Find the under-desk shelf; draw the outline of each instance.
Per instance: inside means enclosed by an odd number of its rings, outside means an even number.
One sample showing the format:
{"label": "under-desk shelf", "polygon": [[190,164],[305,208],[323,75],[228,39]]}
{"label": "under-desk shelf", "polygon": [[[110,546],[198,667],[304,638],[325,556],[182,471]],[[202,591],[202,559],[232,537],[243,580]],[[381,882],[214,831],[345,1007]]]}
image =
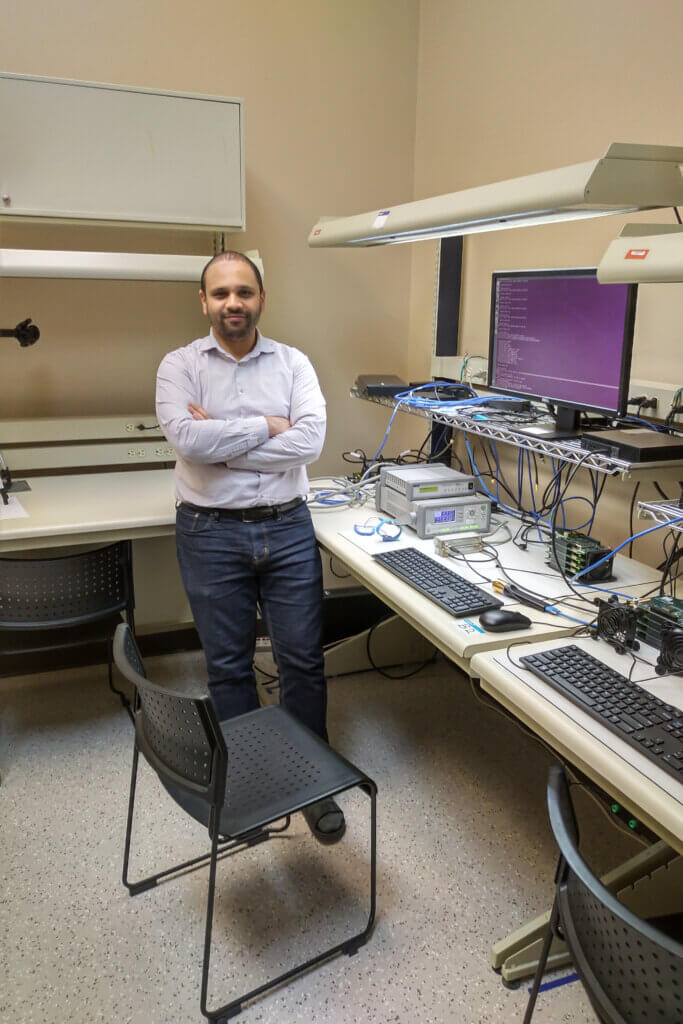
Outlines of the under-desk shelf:
{"label": "under-desk shelf", "polygon": [[[475,420],[463,410],[434,410],[401,404],[401,411],[424,418],[473,435],[523,448],[542,456],[573,463],[608,475],[625,477],[636,474],[641,475],[657,472],[683,465],[683,460],[652,463],[636,463],[583,449],[578,441],[563,441],[538,438],[522,434],[507,423],[490,419],[485,421]],[[350,392],[351,397],[360,399],[393,409],[397,403],[394,398],[364,395],[353,387]]]}
{"label": "under-desk shelf", "polygon": [[683,508],[679,507],[677,503],[673,501],[642,501],[638,503],[638,512],[639,518],[650,518],[661,524],[671,524],[671,529],[675,531],[683,533],[683,521],[675,522],[675,520],[683,520]]}

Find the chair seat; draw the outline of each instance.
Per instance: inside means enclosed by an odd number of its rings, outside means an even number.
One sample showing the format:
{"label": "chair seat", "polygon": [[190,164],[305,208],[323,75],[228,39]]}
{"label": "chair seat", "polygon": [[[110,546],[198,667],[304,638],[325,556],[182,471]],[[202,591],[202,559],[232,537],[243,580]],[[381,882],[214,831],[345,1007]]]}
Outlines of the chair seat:
{"label": "chair seat", "polygon": [[[248,832],[265,826],[318,800],[365,782],[367,777],[282,707],[268,706],[220,723],[228,751],[228,768],[225,801],[221,812],[219,832],[223,837],[236,838]],[[208,825],[210,806],[208,802],[189,793],[179,786],[164,781],[165,788],[178,804],[204,826]],[[238,767],[231,772],[232,759]]]}

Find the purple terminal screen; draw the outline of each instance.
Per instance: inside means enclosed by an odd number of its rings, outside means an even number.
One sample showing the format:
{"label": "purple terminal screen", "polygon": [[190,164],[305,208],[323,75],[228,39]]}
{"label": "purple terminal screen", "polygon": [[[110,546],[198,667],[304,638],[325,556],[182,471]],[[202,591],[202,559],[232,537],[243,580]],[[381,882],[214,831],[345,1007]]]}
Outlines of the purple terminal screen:
{"label": "purple terminal screen", "polygon": [[623,354],[625,321],[629,292],[629,285],[601,285],[594,276],[515,276],[497,278],[495,299],[492,383],[495,387],[550,399],[617,411],[619,402],[619,387]]}

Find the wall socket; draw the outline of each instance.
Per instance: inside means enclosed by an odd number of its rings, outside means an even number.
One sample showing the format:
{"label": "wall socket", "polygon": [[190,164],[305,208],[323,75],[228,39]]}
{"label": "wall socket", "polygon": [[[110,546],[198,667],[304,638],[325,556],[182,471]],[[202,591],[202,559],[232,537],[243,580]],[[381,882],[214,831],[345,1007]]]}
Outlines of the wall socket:
{"label": "wall socket", "polygon": [[[644,409],[638,414],[642,418],[653,418],[659,420],[665,419],[671,407],[674,394],[679,387],[683,387],[683,380],[672,385],[662,382],[631,378],[628,397],[644,395],[657,400],[657,407],[653,409]],[[674,420],[678,423],[683,423],[683,414],[678,414]],[[628,412],[635,415],[636,407],[631,407]]]}
{"label": "wall socket", "polygon": [[176,453],[171,445],[160,445],[154,448],[150,446],[143,446],[136,448],[129,448],[127,453],[129,458],[150,461],[171,461],[176,459]]}
{"label": "wall socket", "polygon": [[140,419],[136,422],[129,422],[125,423],[125,430],[129,433],[141,433],[141,427],[144,427],[145,432],[155,430],[161,432],[159,426],[155,421],[147,422],[143,419]]}

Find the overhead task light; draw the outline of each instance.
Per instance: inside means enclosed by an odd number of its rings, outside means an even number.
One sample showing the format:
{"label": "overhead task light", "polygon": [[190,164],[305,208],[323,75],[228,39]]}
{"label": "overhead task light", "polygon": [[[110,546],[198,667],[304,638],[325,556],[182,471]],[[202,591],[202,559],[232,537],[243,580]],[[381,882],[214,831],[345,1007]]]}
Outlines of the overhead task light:
{"label": "overhead task light", "polygon": [[205,256],[77,251],[11,249],[0,249],[0,276],[13,277],[63,278],[176,281],[189,281],[198,282],[203,268],[210,257]]}
{"label": "overhead task light", "polygon": [[[180,281],[199,282],[202,271],[211,257],[207,255],[116,253],[87,251],[8,249],[0,249],[0,277],[18,277],[63,278],[116,280]],[[257,250],[247,250],[244,254],[254,262],[264,278],[263,262]]]}
{"label": "overhead task light", "polygon": [[633,212],[683,204],[683,148],[613,143],[603,158],[579,164],[343,218],[321,218],[311,232],[308,242],[311,247],[369,246],[430,239],[575,219]]}
{"label": "overhead task light", "polygon": [[658,224],[629,224],[624,226],[619,237],[610,243],[598,267],[597,276],[600,283],[672,283],[683,282],[683,226]]}

